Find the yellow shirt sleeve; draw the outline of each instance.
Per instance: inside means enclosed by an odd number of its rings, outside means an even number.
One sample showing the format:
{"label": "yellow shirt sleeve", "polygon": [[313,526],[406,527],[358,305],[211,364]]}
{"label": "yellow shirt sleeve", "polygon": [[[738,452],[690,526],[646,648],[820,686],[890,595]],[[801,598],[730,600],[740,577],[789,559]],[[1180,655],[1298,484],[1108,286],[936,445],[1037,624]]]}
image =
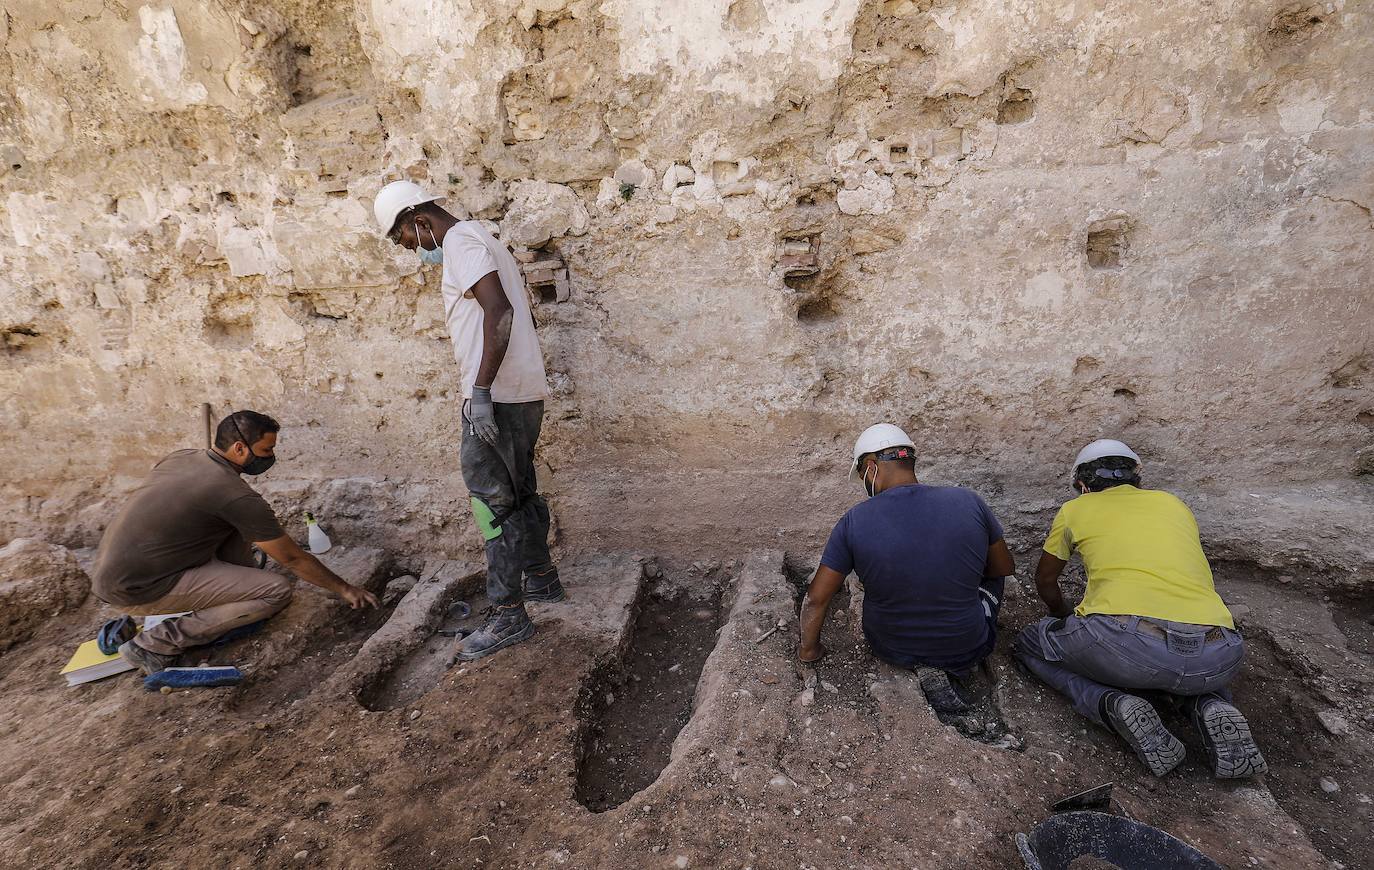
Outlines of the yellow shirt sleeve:
{"label": "yellow shirt sleeve", "polygon": [[1043,546],[1043,550],[1064,561],[1069,561],[1074,547],[1072,533],[1068,525],[1067,512],[1068,505],[1063,505],[1057,513],[1053,522],[1048,536]]}

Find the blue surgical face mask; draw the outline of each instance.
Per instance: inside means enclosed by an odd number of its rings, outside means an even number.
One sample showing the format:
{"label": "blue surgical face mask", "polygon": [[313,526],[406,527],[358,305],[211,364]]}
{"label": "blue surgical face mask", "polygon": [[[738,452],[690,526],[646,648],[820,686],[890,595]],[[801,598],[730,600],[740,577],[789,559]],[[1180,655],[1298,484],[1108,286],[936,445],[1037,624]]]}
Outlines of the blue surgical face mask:
{"label": "blue surgical face mask", "polygon": [[420,237],[418,223],[415,226],[416,237],[419,256],[422,264],[431,265],[440,265],[443,261],[443,250],[437,239],[431,230],[431,238],[434,244],[434,248],[428,250],[419,244]]}

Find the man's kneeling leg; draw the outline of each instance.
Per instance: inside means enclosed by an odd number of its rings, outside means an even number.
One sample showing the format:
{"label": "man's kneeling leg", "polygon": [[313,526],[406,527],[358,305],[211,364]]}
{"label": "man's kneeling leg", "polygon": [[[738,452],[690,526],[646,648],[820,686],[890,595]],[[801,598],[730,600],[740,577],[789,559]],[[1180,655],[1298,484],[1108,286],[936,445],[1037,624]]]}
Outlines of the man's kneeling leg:
{"label": "man's kneeling leg", "polygon": [[[187,570],[169,592],[155,601],[128,608],[132,615],[150,615],[191,611],[184,616],[164,621],[129,642],[157,656],[174,658],[186,649],[210,643],[232,629],[268,618],[286,607],[292,598],[292,586],[288,579],[273,572],[212,560],[206,564]],[[134,662],[146,670],[148,662]]]}

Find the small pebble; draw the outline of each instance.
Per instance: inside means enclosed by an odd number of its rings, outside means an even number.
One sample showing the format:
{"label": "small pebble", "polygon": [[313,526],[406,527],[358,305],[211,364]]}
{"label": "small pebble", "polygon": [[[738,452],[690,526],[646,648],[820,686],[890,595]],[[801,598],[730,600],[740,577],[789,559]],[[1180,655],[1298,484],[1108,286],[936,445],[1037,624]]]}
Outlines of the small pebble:
{"label": "small pebble", "polygon": [[681,667],[681,663],[676,663],[668,668],[668,672],[673,673],[677,672]]}
{"label": "small pebble", "polygon": [[416,710],[412,710],[409,716],[410,720],[413,721],[417,719],[421,716],[421,711],[417,709]]}
{"label": "small pebble", "polygon": [[685,870],[689,865],[689,858],[685,855],[678,855],[674,862],[674,866],[680,870]]}
{"label": "small pebble", "polygon": [[166,695],[171,694],[173,690],[170,686],[162,686],[160,689],[160,693]]}
{"label": "small pebble", "polygon": [[303,861],[307,859],[309,855],[308,850],[300,850],[293,855],[295,861]]}
{"label": "small pebble", "polygon": [[347,800],[356,797],[362,785],[358,784],[351,787],[345,791],[344,796]]}
{"label": "small pebble", "polygon": [[1319,782],[1320,787],[1323,792],[1330,794],[1337,793],[1340,789],[1339,785],[1332,777],[1322,777]]}

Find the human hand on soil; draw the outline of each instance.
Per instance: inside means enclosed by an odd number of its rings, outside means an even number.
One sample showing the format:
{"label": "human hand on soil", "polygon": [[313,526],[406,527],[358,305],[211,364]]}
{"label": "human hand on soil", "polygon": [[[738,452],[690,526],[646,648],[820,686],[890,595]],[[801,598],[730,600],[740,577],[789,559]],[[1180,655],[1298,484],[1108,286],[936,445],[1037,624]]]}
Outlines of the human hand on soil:
{"label": "human hand on soil", "polygon": [[815,663],[827,656],[829,651],[821,643],[817,642],[813,648],[798,647],[797,656],[798,660],[803,663]]}
{"label": "human hand on soil", "polygon": [[354,610],[366,607],[379,607],[379,601],[375,595],[363,588],[346,584],[338,593],[349,605]]}

